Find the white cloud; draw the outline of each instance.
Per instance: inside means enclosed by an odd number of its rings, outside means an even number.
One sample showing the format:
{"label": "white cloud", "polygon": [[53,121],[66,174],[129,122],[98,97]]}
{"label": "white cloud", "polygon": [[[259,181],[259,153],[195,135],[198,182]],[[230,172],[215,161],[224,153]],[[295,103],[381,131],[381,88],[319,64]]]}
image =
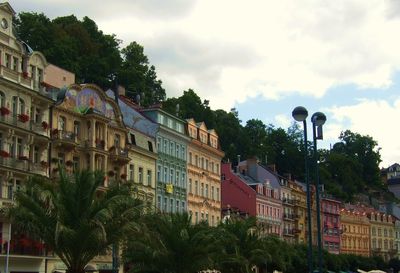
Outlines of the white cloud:
{"label": "white cloud", "polygon": [[325,112],[328,113],[331,120],[327,123],[325,133],[326,140],[333,143],[337,141],[338,133],[343,130],[348,129],[363,135],[369,135],[375,139],[378,143],[379,147],[382,147],[381,153],[383,161],[381,165],[386,167],[389,165],[399,161],[400,149],[400,143],[398,139],[397,117],[400,117],[400,97],[398,97],[391,102],[384,100],[371,100],[365,99],[354,105],[344,106],[336,106],[329,109],[325,109]]}
{"label": "white cloud", "polygon": [[289,128],[291,125],[293,121],[292,119],[288,119],[290,118],[286,115],[284,114],[280,114],[275,116],[276,127],[287,128]]}
{"label": "white cloud", "polygon": [[177,95],[179,91],[191,87],[196,89],[200,96],[210,98],[212,107],[228,109],[237,103],[260,94],[268,98],[277,99],[295,92],[308,96],[322,97],[330,87],[344,84],[353,83],[361,87],[385,87],[391,84],[391,76],[394,70],[400,68],[400,56],[398,52],[400,41],[397,34],[400,27],[399,4],[394,0],[340,0],[336,1],[298,0],[267,1],[263,0],[246,1],[214,0],[191,1],[177,0],[170,1],[142,0],[138,1],[116,0],[99,5],[98,1],[90,0],[86,1],[46,0],[35,2],[22,0],[15,3],[17,11],[33,9],[57,16],[72,13],[91,16],[106,33],[114,33],[126,43],[135,40],[143,44],[151,62],[156,66],[159,75],[166,84],[168,95]]}

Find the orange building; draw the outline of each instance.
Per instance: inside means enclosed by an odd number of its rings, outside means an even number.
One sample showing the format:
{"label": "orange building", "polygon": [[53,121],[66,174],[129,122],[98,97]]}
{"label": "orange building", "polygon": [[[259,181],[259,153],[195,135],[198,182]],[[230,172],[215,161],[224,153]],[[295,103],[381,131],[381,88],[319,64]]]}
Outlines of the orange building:
{"label": "orange building", "polygon": [[341,236],[340,253],[349,254],[354,254],[369,257],[370,255],[370,223],[366,213],[356,209],[357,208],[342,208],[340,212],[341,232]]}

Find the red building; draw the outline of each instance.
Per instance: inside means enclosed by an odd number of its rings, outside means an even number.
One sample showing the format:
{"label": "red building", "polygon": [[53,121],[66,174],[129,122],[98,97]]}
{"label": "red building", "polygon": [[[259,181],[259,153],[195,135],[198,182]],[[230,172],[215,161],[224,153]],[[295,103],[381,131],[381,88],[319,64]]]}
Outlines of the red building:
{"label": "red building", "polygon": [[340,208],[341,202],[331,196],[325,194],[321,196],[321,212],[322,220],[321,218],[322,226],[321,224],[322,232],[322,240],[323,246],[329,253],[339,254],[340,248],[340,238],[341,234],[340,229]]}
{"label": "red building", "polygon": [[221,199],[222,203],[221,208],[223,217],[230,213],[237,213],[243,216],[245,215],[256,216],[256,192],[237,176],[233,171],[230,163],[223,163],[221,167],[222,182],[221,185]]}

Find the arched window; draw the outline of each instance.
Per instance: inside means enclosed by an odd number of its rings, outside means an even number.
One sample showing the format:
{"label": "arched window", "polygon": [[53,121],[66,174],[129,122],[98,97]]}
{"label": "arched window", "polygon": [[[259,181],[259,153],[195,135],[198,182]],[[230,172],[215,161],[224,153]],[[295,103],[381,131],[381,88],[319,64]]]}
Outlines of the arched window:
{"label": "arched window", "polygon": [[58,129],[62,131],[65,131],[66,127],[66,118],[62,116],[59,116],[58,123]]}
{"label": "arched window", "polygon": [[0,91],[0,107],[4,107],[5,105],[5,97],[4,93]]}

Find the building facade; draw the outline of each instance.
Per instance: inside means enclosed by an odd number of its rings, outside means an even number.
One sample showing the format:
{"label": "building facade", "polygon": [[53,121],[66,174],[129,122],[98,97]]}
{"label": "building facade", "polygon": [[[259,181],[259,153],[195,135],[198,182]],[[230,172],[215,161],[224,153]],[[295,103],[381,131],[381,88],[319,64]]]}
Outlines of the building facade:
{"label": "building facade", "polygon": [[156,170],[157,173],[156,178],[156,202],[158,210],[165,212],[182,212],[187,210],[187,147],[190,139],[185,132],[185,121],[162,110],[160,105],[145,109],[141,109],[141,113],[154,122],[159,124],[159,129],[157,133],[156,144],[158,155]]}
{"label": "building facade", "polygon": [[298,243],[306,243],[306,224],[307,226],[306,220],[307,208],[306,197],[306,193],[301,185],[301,184],[296,181],[293,181],[292,185],[292,194],[294,202],[295,229],[294,232],[295,238],[295,242]]}
{"label": "building facade", "polygon": [[104,91],[95,85],[91,84],[86,84],[82,85],[72,85],[65,92],[61,91],[56,105],[53,109],[51,127],[51,133],[52,143],[50,167],[53,176],[57,176],[59,165],[65,165],[68,171],[75,169],[102,170],[106,173],[106,178],[103,186],[107,187],[112,181],[126,178],[126,165],[130,160],[128,154],[128,149],[126,140],[126,136],[128,131],[123,123],[121,113],[118,106],[115,101],[105,95]]}
{"label": "building facade", "polygon": [[322,194],[321,199],[321,225],[322,243],[324,248],[329,252],[335,254],[339,254],[340,250],[340,234],[341,230],[340,219],[340,210],[341,202],[332,196],[326,194]]}
{"label": "building facade", "polygon": [[46,88],[41,84],[45,79],[44,70],[47,65],[45,57],[39,52],[33,51],[23,42],[14,37],[13,23],[14,11],[8,3],[0,3],[0,10],[0,243],[0,268],[5,268],[5,257],[8,244],[10,245],[10,271],[28,271],[39,272],[45,263],[45,259],[51,256],[41,241],[34,240],[23,234],[16,233],[5,216],[4,208],[10,205],[13,201],[14,192],[23,185],[30,175],[41,175],[48,178],[48,167],[50,135],[48,130],[50,117],[49,107],[53,103],[47,96]]}
{"label": "building facade", "polygon": [[212,226],[216,225],[220,222],[221,216],[221,178],[220,171],[221,161],[225,154],[219,148],[218,136],[214,130],[208,130],[204,122],[197,123],[193,118],[187,121],[187,129],[190,139],[188,147],[188,211],[192,216],[192,223],[201,220],[205,220]]}
{"label": "building facade", "polygon": [[237,175],[232,169],[231,163],[222,163],[221,172],[221,199],[222,203],[221,206],[222,216],[225,218],[229,218],[233,214],[244,217],[248,216],[252,216],[256,217],[257,213],[256,208],[256,192],[237,176]]}
{"label": "building facade", "polygon": [[394,220],[391,215],[388,215],[372,209],[368,209],[369,211],[367,212],[371,227],[371,255],[376,256],[381,256],[386,262],[397,256],[397,250],[395,247],[395,229]]}
{"label": "building facade", "polygon": [[[129,162],[126,166],[127,170],[126,171],[127,176],[126,179],[132,183],[138,198],[142,200],[148,205],[156,209],[156,174],[157,148],[155,142],[156,136],[159,126],[140,113],[140,107],[127,97],[125,95],[125,91],[123,88],[119,88],[118,98],[117,100],[123,117],[123,121],[128,129],[128,138],[127,136]],[[115,92],[109,89],[106,94],[111,98],[115,99]]]}
{"label": "building facade", "polygon": [[347,254],[352,254],[369,257],[370,255],[370,225],[369,220],[365,212],[361,212],[354,209],[350,209],[342,208],[340,211],[340,221],[342,230],[341,234],[340,253]]}

